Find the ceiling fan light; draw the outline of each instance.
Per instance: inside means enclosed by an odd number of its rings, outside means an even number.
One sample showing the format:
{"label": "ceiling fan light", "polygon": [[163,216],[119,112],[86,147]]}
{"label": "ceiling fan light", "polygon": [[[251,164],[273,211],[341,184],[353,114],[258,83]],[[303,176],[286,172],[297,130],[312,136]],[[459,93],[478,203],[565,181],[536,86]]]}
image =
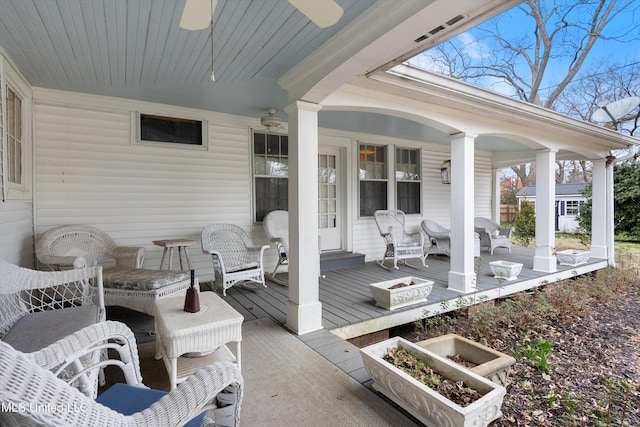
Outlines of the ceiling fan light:
{"label": "ceiling fan light", "polygon": [[206,29],[209,25],[218,0],[186,0],[180,22],[180,26],[181,28],[194,31]]}
{"label": "ceiling fan light", "polygon": [[343,14],[343,9],[333,0],[316,0],[312,1],[306,0],[289,0],[290,3],[309,19],[321,28],[326,28],[333,25],[339,21]]}

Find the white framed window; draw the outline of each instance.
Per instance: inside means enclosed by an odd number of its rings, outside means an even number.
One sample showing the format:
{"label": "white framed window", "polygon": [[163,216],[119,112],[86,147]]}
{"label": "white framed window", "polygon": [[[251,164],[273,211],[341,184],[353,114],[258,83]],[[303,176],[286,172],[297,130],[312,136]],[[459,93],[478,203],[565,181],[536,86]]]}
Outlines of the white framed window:
{"label": "white framed window", "polygon": [[208,150],[208,122],[205,120],[193,118],[167,116],[159,114],[135,112],[135,126],[136,134],[134,140],[136,144],[175,148]]}
{"label": "white framed window", "polygon": [[579,213],[579,209],[580,205],[584,202],[581,202],[577,200],[569,200],[565,202],[565,215],[570,215],[577,216]]}
{"label": "white framed window", "polygon": [[288,169],[289,165],[288,140],[288,135],[253,132],[253,148],[252,152],[254,197],[254,223],[261,223],[265,215],[274,210],[288,210]]}
{"label": "white framed window", "polygon": [[395,160],[396,168],[396,209],[402,210],[406,214],[421,214],[421,180],[420,149],[406,148],[396,148],[396,156]]}
{"label": "white framed window", "polygon": [[359,143],[359,160],[358,164],[359,172],[359,217],[371,217],[376,210],[382,210],[387,209],[388,203],[388,161],[387,146],[363,143]]}
{"label": "white framed window", "polygon": [[27,94],[28,89],[16,79],[12,70],[9,75],[2,73],[0,88],[1,96],[0,113],[0,143],[2,159],[0,171],[2,180],[2,194],[3,200],[27,200],[31,198],[31,174],[30,119],[29,109],[30,98]]}

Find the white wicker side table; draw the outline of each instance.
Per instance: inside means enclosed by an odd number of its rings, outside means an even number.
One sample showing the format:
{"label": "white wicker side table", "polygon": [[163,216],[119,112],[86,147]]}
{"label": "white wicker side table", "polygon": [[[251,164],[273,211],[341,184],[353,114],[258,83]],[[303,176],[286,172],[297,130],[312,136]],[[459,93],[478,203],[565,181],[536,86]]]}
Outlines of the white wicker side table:
{"label": "white wicker side table", "polygon": [[[201,310],[197,313],[190,313],[183,311],[184,303],[184,297],[176,297],[160,299],[155,302],[156,342],[156,359],[163,358],[169,377],[171,390],[175,388],[178,383],[184,380],[199,368],[217,361],[235,361],[240,368],[241,362],[241,348],[243,316],[235,310],[219,296],[213,292],[202,292],[199,297]],[[194,357],[186,357],[185,354],[201,353],[205,355]],[[232,350],[228,348],[226,344],[231,344]]]}

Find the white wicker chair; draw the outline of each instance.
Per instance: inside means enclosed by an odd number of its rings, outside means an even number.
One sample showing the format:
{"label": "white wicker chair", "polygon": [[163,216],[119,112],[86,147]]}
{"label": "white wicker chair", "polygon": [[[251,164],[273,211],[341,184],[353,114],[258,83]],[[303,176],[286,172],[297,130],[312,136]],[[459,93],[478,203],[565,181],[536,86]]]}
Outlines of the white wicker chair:
{"label": "white wicker chair", "polygon": [[450,256],[450,230],[446,228],[434,221],[425,219],[421,223],[421,227],[429,240],[431,245],[428,251],[429,254],[441,254]]}
{"label": "white wicker chair", "polygon": [[480,240],[480,246],[487,247],[492,255],[495,248],[502,247],[507,248],[510,254],[511,252],[511,234],[513,231],[513,227],[504,227],[487,218],[477,217],[474,220],[474,231],[479,234]]}
{"label": "white wicker chair", "polygon": [[287,265],[288,263],[289,241],[288,212],[282,210],[270,211],[264,218],[263,223],[265,233],[268,239],[276,244],[276,248],[278,253],[278,261],[274,269],[269,278],[276,283],[281,284],[284,283],[275,278],[278,268],[282,265]]}
{"label": "white wicker chair", "polygon": [[[0,339],[22,352],[29,353],[39,350],[85,327],[105,320],[102,278],[102,267],[91,267],[55,272],[45,272],[22,268],[0,259]],[[94,392],[98,378],[97,374],[82,384],[82,388]]]}
{"label": "white wicker chair", "polygon": [[398,270],[397,262],[401,261],[408,266],[416,268],[405,261],[408,259],[419,259],[425,268],[427,254],[424,253],[424,237],[422,233],[418,232],[410,234],[406,232],[405,223],[405,215],[403,211],[399,210],[379,210],[374,212],[374,217],[380,233],[385,242],[386,248],[383,258],[376,262],[384,268],[388,269],[384,264],[385,259],[393,259],[393,267]]}
{"label": "white wicker chair", "polygon": [[62,225],[44,232],[36,242],[36,255],[38,260],[54,270],[73,267],[78,268],[95,265],[105,259],[113,259],[118,267],[141,268],[146,251],[143,247],[129,247],[119,246],[104,232],[94,227],[86,225]]}
{"label": "white wicker chair", "polygon": [[210,224],[203,228],[201,235],[202,251],[212,255],[214,274],[214,287],[222,288],[224,297],[227,289],[240,282],[252,282],[258,284],[262,287],[266,287],[264,276],[263,257],[264,252],[268,245],[256,246],[245,231],[241,228],[232,224]]}
{"label": "white wicker chair", "polygon": [[[69,384],[70,380],[57,377],[58,367],[66,367],[73,361],[86,360],[85,355],[108,348],[112,358],[95,365],[83,364],[84,374],[107,365],[114,365],[122,369],[125,379],[130,387],[118,385],[115,391],[125,390],[128,405],[142,393],[148,399],[151,392],[156,400],[159,393],[149,389],[142,384],[137,349],[133,333],[123,324],[116,322],[106,322],[84,329],[32,355],[22,353],[5,343],[0,342],[0,398],[3,410],[0,414],[0,426],[29,426],[33,425],[110,427],[115,426],[143,426],[168,427],[181,426],[199,414],[212,409],[214,417],[230,414],[230,422],[223,425],[238,425],[243,394],[243,378],[237,365],[229,362],[218,362],[200,369],[175,389],[159,398],[153,405],[127,416],[112,410],[114,392],[107,399],[108,391],[96,401],[85,395]],[[235,400],[235,406],[218,409],[219,395],[225,389],[234,391],[234,398],[223,401]],[[213,420],[205,416],[199,426],[214,425]],[[122,396],[116,396],[116,400],[123,400]]]}

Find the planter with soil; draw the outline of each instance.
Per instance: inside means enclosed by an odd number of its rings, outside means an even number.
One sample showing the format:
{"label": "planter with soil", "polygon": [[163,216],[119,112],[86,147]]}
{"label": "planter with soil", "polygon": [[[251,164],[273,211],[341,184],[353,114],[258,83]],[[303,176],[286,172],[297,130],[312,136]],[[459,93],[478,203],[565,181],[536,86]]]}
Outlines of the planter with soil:
{"label": "planter with soil", "polygon": [[[360,349],[364,367],[373,380],[372,387],[406,410],[424,424],[430,427],[440,427],[444,426],[457,427],[485,426],[502,415],[500,408],[506,392],[505,388],[449,360],[399,337],[394,338]],[[390,359],[396,359],[397,363]]]}
{"label": "planter with soil", "polygon": [[429,280],[413,277],[405,277],[381,282],[373,283],[369,285],[371,294],[374,299],[377,306],[384,308],[388,310],[392,310],[409,305],[417,303],[426,302],[428,296],[432,290],[434,282]]}
{"label": "planter with soil", "polygon": [[510,367],[516,363],[514,358],[489,347],[455,334],[448,334],[414,343],[417,345],[442,357],[450,359],[475,373],[496,383],[504,387],[508,386],[508,378]]}

